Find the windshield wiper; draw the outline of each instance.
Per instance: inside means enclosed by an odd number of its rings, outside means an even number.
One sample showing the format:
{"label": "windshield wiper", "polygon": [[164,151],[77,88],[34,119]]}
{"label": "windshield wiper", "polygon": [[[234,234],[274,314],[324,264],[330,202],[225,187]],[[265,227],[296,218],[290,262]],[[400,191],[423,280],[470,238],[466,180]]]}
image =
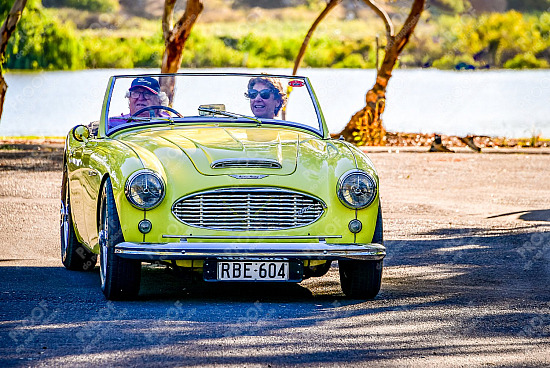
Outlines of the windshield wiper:
{"label": "windshield wiper", "polygon": [[127,118],[126,123],[129,123],[134,121],[145,122],[149,122],[158,121],[167,122],[171,125],[175,124],[174,123],[174,120],[170,117],[132,117],[132,116]]}
{"label": "windshield wiper", "polygon": [[210,113],[214,115],[220,115],[235,118],[244,118],[256,122],[258,127],[262,126],[261,125],[261,121],[259,119],[246,115],[230,112],[217,110],[203,107],[199,107],[198,110],[204,112]]}

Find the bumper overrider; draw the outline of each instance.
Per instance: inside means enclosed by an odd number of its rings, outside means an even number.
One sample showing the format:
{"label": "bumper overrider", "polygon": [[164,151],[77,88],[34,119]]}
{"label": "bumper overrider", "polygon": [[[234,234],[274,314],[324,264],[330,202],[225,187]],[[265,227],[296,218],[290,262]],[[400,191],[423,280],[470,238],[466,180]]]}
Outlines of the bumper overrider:
{"label": "bumper overrider", "polygon": [[[301,260],[382,260],[386,254],[386,248],[381,244],[374,243],[362,244],[337,244],[327,242],[327,238],[339,238],[339,236],[323,237],[309,236],[293,237],[217,237],[169,236],[165,235],[164,238],[179,238],[180,242],[152,243],[122,242],[115,246],[115,253],[118,257],[148,261],[211,259],[232,257],[245,259],[272,258],[285,258]],[[316,242],[292,242],[291,239],[316,239]],[[200,239],[212,241],[208,242],[195,241]],[[280,240],[274,243],[273,240]]]}

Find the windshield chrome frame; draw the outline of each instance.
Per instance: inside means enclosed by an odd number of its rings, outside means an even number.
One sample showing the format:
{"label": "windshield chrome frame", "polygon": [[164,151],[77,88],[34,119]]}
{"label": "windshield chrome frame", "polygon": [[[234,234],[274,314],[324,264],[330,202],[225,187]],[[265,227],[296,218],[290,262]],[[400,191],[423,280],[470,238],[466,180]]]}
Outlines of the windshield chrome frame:
{"label": "windshield chrome frame", "polygon": [[[241,73],[220,73],[208,72],[206,73],[173,73],[167,74],[157,73],[117,75],[110,77],[104,100],[101,117],[99,134],[102,136],[110,136],[122,130],[130,128],[139,128],[140,126],[149,125],[149,122],[142,124],[136,124],[123,127],[118,127],[112,128],[107,131],[107,124],[110,104],[115,84],[117,79],[128,78],[135,78],[139,76],[156,77],[162,77],[209,76],[217,76],[258,77],[267,77],[287,79],[289,80],[294,78],[302,80],[305,84],[312,102],[317,117],[318,129],[310,126],[291,121],[268,119],[262,120],[262,124],[281,125],[305,130],[321,136],[324,140],[328,135],[326,128],[326,123],[320,107],[319,102],[308,78],[303,76],[298,76],[275,74]],[[195,121],[202,122],[206,123],[210,120],[201,118]],[[176,124],[179,118],[173,120]]]}

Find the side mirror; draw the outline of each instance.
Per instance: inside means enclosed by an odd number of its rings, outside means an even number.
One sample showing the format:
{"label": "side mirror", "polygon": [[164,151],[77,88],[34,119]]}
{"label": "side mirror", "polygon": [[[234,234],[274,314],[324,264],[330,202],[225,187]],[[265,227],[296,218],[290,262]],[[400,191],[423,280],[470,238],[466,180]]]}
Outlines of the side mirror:
{"label": "side mirror", "polygon": [[90,134],[90,133],[87,127],[83,125],[79,125],[75,127],[74,127],[72,131],[72,136],[73,134],[74,139],[80,142],[85,142],[85,143],[89,140]]}

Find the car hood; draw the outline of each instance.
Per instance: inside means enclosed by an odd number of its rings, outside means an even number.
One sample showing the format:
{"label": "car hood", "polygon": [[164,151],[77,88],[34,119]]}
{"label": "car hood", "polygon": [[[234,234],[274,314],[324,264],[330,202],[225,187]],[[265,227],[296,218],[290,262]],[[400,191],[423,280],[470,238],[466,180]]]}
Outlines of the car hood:
{"label": "car hood", "polygon": [[[179,128],[170,129],[150,129],[124,134],[119,137],[120,141],[133,149],[146,167],[165,173],[177,171],[187,166],[181,162],[189,160],[201,175],[255,175],[284,176],[294,174],[300,165],[302,174],[306,172],[320,180],[324,177],[339,175],[345,171],[356,167],[357,163],[354,153],[343,141],[324,140],[304,132],[292,130],[262,127],[258,128],[222,127]],[[215,167],[219,162],[230,164]]]}
{"label": "car hood", "polygon": [[289,175],[296,171],[298,156],[299,144],[304,134],[296,131],[262,128],[249,128],[206,127],[202,128],[175,129],[171,130],[148,130],[125,136],[122,140],[134,149],[143,160],[153,153],[165,168],[169,162],[182,156],[177,152],[183,152],[193,164],[197,171],[204,175],[225,175],[238,173],[247,174]]}

